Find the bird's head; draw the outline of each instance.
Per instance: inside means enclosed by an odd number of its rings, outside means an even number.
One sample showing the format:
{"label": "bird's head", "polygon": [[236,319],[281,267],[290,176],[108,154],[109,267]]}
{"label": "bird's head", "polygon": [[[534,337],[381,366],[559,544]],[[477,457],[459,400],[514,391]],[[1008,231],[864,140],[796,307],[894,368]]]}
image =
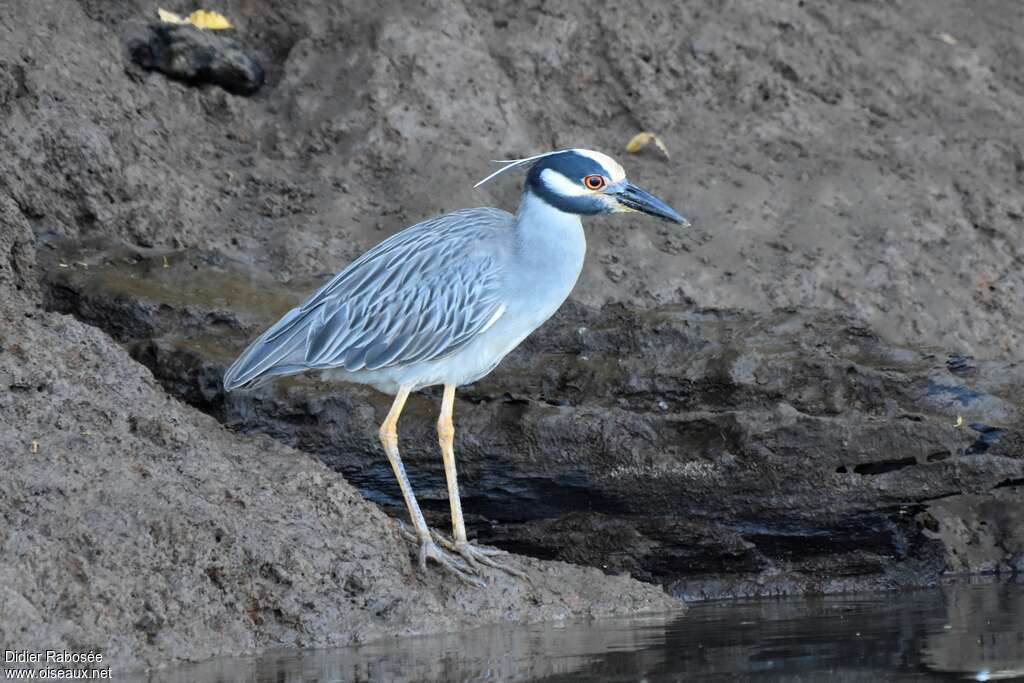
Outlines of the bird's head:
{"label": "bird's head", "polygon": [[603,153],[582,149],[567,149],[518,160],[508,161],[506,166],[481,181],[477,186],[513,168],[530,165],[524,189],[562,212],[584,215],[629,212],[641,212],[683,225],[689,225],[688,221],[661,200],[628,181],[621,165]]}

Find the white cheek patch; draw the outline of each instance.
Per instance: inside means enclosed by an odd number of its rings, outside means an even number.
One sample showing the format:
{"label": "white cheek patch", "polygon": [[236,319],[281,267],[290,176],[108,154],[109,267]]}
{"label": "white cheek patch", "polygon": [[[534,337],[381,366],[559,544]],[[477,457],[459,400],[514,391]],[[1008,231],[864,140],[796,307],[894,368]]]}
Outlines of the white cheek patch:
{"label": "white cheek patch", "polygon": [[572,180],[554,170],[549,168],[541,171],[540,178],[547,188],[551,190],[555,194],[567,197],[576,197],[589,196],[594,193],[586,189],[577,181]]}
{"label": "white cheek patch", "polygon": [[601,165],[606,171],[610,183],[616,183],[625,179],[626,174],[623,168],[612,158],[600,152],[590,150],[578,149],[572,150],[578,154],[589,158]]}

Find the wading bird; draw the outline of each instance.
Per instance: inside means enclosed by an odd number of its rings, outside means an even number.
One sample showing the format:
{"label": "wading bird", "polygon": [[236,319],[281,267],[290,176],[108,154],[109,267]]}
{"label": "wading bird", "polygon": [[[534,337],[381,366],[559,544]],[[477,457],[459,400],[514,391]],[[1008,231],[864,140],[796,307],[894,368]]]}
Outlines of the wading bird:
{"label": "wading bird", "polygon": [[[568,149],[511,161],[476,186],[516,168],[529,167],[520,204],[516,215],[494,208],[465,209],[418,223],[388,238],[357,259],[255,340],[228,369],[223,380],[226,391],[257,384],[270,378],[314,370],[325,371],[333,378],[369,385],[396,398],[378,433],[401,490],[416,533],[406,536],[418,545],[421,570],[431,559],[463,580],[477,585],[480,563],[522,575],[494,558],[500,551],[468,542],[458,490],[454,451],[453,407],[456,387],[474,382],[488,373],[514,348],[558,309],[575,285],[583,265],[586,244],[580,216],[638,211],[686,226],[687,222],[667,204],[627,181],[623,168],[606,154],[582,149]],[[443,384],[443,394],[437,428],[446,477],[453,527],[451,539],[428,528],[399,455],[396,423],[411,391]]]}

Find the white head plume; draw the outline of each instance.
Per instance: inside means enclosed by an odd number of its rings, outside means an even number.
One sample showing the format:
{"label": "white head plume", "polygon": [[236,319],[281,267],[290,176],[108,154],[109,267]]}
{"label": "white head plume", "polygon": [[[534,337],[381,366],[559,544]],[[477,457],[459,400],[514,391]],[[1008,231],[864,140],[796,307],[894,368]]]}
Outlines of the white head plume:
{"label": "white head plume", "polygon": [[523,166],[545,157],[569,151],[571,149],[563,149],[549,152],[525,158],[512,160],[492,160],[492,162],[505,164],[506,165],[486,177],[474,185],[475,189],[500,175],[512,170]]}

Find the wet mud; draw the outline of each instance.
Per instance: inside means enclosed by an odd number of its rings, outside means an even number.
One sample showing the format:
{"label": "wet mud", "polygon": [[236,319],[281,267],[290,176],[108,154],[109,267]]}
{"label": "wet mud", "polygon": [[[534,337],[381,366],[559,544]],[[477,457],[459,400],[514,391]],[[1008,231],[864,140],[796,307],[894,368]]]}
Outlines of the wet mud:
{"label": "wet mud", "polygon": [[[1022,454],[1022,290],[1024,51],[1018,28],[1024,8],[1010,0],[964,3],[600,2],[254,3],[230,0],[217,7],[236,27],[229,37],[263,71],[261,88],[249,96],[174,79],[133,62],[131,48],[156,19],[150,3],[41,0],[0,9],[0,465],[6,476],[0,491],[0,639],[15,646],[100,648],[126,668],[292,645],[328,645],[484,623],[669,608],[672,594],[690,598],[883,588],[934,583],[943,573],[1021,570]],[[374,434],[388,400],[367,389],[296,377],[255,393],[224,397],[218,375],[246,340],[319,283],[378,241],[417,220],[465,206],[516,206],[516,182],[471,188],[500,159],[570,146],[602,149],[695,224],[689,231],[624,215],[587,221],[589,252],[580,283],[566,307],[486,379],[462,391],[456,410],[458,449],[470,522],[479,539],[537,558],[566,560],[589,569],[519,557],[532,573],[533,588],[495,577],[494,590],[474,593],[416,573],[387,513],[401,513]],[[410,471],[434,524],[446,524],[441,466],[432,431],[439,396],[414,396],[400,430]],[[672,155],[624,153],[625,142],[642,129],[659,133]]]}

